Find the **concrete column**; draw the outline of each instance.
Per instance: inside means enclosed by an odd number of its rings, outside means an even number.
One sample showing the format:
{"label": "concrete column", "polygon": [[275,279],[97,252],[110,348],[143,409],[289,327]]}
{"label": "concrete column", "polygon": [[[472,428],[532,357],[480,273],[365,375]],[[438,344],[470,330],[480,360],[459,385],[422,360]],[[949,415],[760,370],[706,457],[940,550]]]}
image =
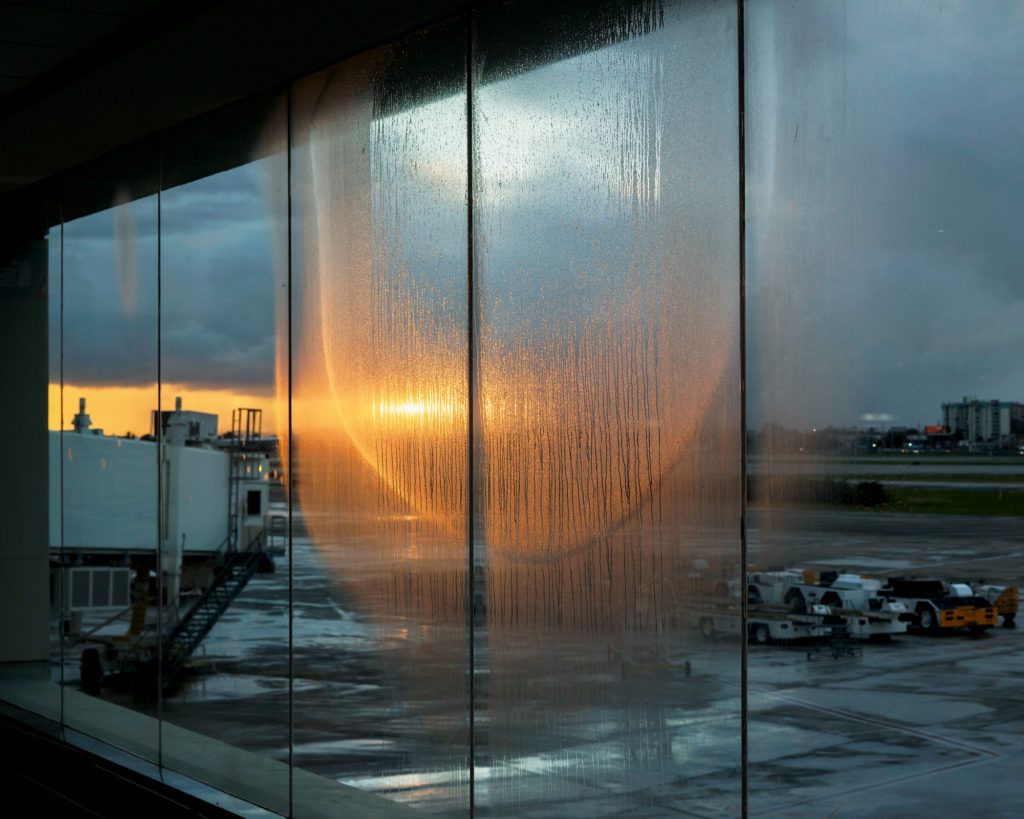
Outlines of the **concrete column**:
{"label": "concrete column", "polygon": [[0,479],[0,662],[47,660],[49,652],[49,531],[48,361],[47,352],[46,245],[41,239],[31,243],[16,235],[0,238],[0,430],[4,432],[3,463]]}

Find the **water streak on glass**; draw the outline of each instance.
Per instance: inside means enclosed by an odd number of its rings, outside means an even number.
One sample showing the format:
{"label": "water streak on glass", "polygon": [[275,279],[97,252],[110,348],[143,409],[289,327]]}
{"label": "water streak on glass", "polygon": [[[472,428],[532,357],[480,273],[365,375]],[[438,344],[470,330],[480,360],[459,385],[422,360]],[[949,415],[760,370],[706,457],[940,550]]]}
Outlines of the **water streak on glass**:
{"label": "water streak on glass", "polygon": [[[663,793],[685,805],[698,791],[708,816],[735,809],[738,790],[738,647],[699,646],[694,639],[700,588],[735,575],[739,556],[737,350],[734,114],[709,106],[704,95],[734,88],[734,19],[719,8],[639,3],[599,8],[589,31],[564,31],[557,57],[529,44],[537,29],[555,25],[537,8],[536,29],[522,24],[522,9],[480,14],[476,134],[479,274],[481,531],[473,555],[483,582],[487,621],[475,633],[481,665],[477,742],[478,810],[508,816],[539,806],[551,811],[650,809]],[[683,784],[679,772],[698,761],[706,777],[699,785]]]}
{"label": "water streak on glass", "polygon": [[[463,810],[467,807],[466,606],[466,190],[464,97],[459,96],[464,48],[459,28],[439,29],[342,64],[295,85],[293,170],[296,224],[293,343],[294,504],[299,511],[317,589],[310,595],[299,589],[299,618],[308,606],[330,606],[330,616],[350,623],[339,637],[300,639],[295,650],[299,681],[325,680],[298,690],[296,706],[296,755],[300,766],[431,809]],[[326,705],[327,693],[358,680],[365,686],[353,700]],[[313,755],[329,725],[338,749]],[[333,657],[326,663],[321,653],[328,645]]]}

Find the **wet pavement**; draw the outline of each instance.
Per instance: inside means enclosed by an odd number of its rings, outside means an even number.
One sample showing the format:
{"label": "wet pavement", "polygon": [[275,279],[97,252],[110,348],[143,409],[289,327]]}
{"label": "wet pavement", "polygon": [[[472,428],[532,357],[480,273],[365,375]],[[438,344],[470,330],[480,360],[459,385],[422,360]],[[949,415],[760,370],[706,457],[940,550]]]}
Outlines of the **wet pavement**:
{"label": "wet pavement", "polygon": [[[999,627],[976,637],[965,631],[934,635],[911,632],[886,644],[865,644],[861,656],[832,658],[828,653],[809,661],[804,651],[785,647],[749,647],[750,809],[751,816],[792,817],[960,816],[1017,817],[1024,814],[1024,798],[1017,777],[1024,741],[1024,630]],[[769,514],[752,510],[751,560],[885,575],[915,572],[947,578],[1024,585],[1024,531],[1018,518],[781,510]]]}
{"label": "wet pavement", "polygon": [[[1015,779],[1024,740],[1024,630],[997,628],[977,637],[966,634],[900,636],[887,644],[865,644],[859,657],[781,645],[749,648],[749,814],[777,817],[857,817],[922,815],[941,807],[950,815],[1020,816],[1024,808]],[[195,677],[162,704],[162,715],[171,723],[312,772],[431,812],[464,813],[468,800],[468,710],[464,686],[465,647],[458,633],[431,635],[444,648],[436,658],[413,650],[397,625],[359,612],[310,540],[297,536],[293,556],[292,659],[289,663],[288,573],[285,559],[276,574],[254,579],[206,639]],[[480,815],[548,816],[647,815],[729,816],[738,814],[740,707],[737,640],[704,640],[689,630],[663,642],[655,654],[622,657],[620,674],[614,662],[587,667],[595,645],[563,640],[564,661],[547,675],[538,670],[550,647],[538,642],[539,660],[530,658],[531,645],[491,645],[478,633],[475,793]],[[1018,519],[756,509],[750,512],[750,561],[884,574],[918,570],[942,576],[1024,584],[1024,539]],[[512,697],[507,690],[516,659],[531,671]],[[156,715],[156,707],[107,690],[104,697]]]}
{"label": "wet pavement", "polygon": [[1020,817],[1024,802],[1017,778],[1024,741],[1024,698],[1020,686],[1024,663],[1024,643],[1019,630],[995,629],[978,638],[967,635],[906,635],[886,645],[865,645],[862,657],[808,661],[803,651],[750,648],[750,780],[751,816],[802,817],[858,817],[922,815]]}
{"label": "wet pavement", "polygon": [[[601,641],[601,662],[593,662],[596,642],[590,637],[560,637],[558,662],[543,668],[552,646],[543,639],[488,644],[486,632],[478,631],[476,652],[475,797],[478,814],[499,816],[616,815],[626,806],[647,816],[682,811],[707,818],[734,814],[739,804],[739,643],[706,643],[688,627],[675,640],[664,639],[655,654],[608,659]],[[301,768],[432,812],[464,813],[469,799],[468,755],[470,726],[464,688],[449,684],[464,676],[468,656],[458,634],[435,636],[440,647],[433,661],[401,640],[394,623],[372,618],[350,606],[328,563],[306,538],[296,538],[292,564],[294,575],[294,762]],[[163,703],[163,716],[174,724],[281,761],[288,761],[287,572],[283,564],[280,574],[254,579],[209,635],[195,664],[199,674]]]}

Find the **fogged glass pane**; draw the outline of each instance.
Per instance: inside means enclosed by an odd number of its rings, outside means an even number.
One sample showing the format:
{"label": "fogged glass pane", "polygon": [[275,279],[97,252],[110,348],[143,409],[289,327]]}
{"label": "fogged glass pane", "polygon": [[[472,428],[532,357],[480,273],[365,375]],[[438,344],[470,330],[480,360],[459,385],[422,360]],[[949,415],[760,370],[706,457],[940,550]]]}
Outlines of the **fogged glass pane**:
{"label": "fogged glass pane", "polygon": [[[248,135],[252,147],[228,167],[206,175],[211,157],[222,157],[217,131],[204,122],[169,135],[162,141],[164,184],[186,179],[161,193],[161,365],[162,505],[161,579],[164,602],[162,669],[163,764],[285,814],[288,810],[289,578],[279,436],[287,433],[287,392],[277,401],[279,347],[287,349],[287,336],[277,334],[277,310],[286,310],[287,252],[287,155],[285,149],[285,110],[283,99],[256,112],[228,111],[224,116],[236,134]],[[244,761],[207,749],[196,733],[272,759],[269,765],[254,757]]]}
{"label": "fogged glass pane", "polygon": [[[468,728],[466,610],[467,345],[465,47],[461,25],[441,27],[342,64],[298,83],[293,90],[294,269],[292,342],[295,671],[294,758],[298,768],[434,812],[467,809]],[[317,794],[320,784],[296,772],[296,814]]]}
{"label": "fogged glass pane", "polygon": [[1018,265],[1024,246],[1015,218],[1024,172],[1020,149],[1024,20],[1018,3],[957,4],[860,2],[748,3],[746,73],[750,553],[751,622],[779,612],[805,635],[800,642],[764,632],[767,646],[750,649],[750,789],[752,813],[777,816],[971,813],[980,803],[993,815],[1012,815],[1020,809],[1011,751],[1018,746],[1017,711],[1007,696],[1024,653],[1012,620],[1024,571],[1021,552],[1023,404],[1019,350],[1024,332],[1024,283]]}
{"label": "fogged glass pane", "polygon": [[[157,407],[157,197],[134,198],[135,190],[116,187],[107,174],[96,168],[80,171],[66,180],[65,201],[107,201],[105,208],[65,221],[58,258],[62,259],[60,309],[51,316],[51,340],[58,339],[59,373],[50,385],[50,465],[51,485],[50,540],[54,566],[56,635],[55,655],[62,652],[65,722],[70,726],[151,759],[156,756],[157,722],[135,722],[110,704],[155,715],[156,702],[135,694],[144,668],[155,662],[160,619],[156,579],[158,474],[156,443],[148,436],[151,412]],[[99,578],[104,574],[130,586],[128,600],[111,601]]]}
{"label": "fogged glass pane", "polygon": [[[740,518],[738,292],[735,8],[709,3],[591,5],[576,23],[521,4],[481,12],[474,51],[479,54],[474,108],[479,345],[476,458],[479,523],[474,542],[475,646],[475,785],[477,811],[497,815],[588,815],[671,811],[718,817],[740,809],[740,675],[739,608]],[[710,618],[707,640],[697,627]]]}

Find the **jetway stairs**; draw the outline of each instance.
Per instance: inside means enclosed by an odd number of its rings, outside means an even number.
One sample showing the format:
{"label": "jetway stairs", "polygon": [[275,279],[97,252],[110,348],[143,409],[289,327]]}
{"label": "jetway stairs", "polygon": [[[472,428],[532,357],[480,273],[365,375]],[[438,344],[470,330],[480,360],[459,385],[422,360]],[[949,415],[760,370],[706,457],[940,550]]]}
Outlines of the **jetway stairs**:
{"label": "jetway stairs", "polygon": [[255,574],[272,572],[274,568],[273,560],[264,549],[266,534],[266,529],[250,544],[249,550],[222,552],[211,583],[196,602],[165,638],[163,645],[160,679],[162,690],[167,691],[172,690],[179,684],[187,663],[195,651],[233,601],[242,591]]}

